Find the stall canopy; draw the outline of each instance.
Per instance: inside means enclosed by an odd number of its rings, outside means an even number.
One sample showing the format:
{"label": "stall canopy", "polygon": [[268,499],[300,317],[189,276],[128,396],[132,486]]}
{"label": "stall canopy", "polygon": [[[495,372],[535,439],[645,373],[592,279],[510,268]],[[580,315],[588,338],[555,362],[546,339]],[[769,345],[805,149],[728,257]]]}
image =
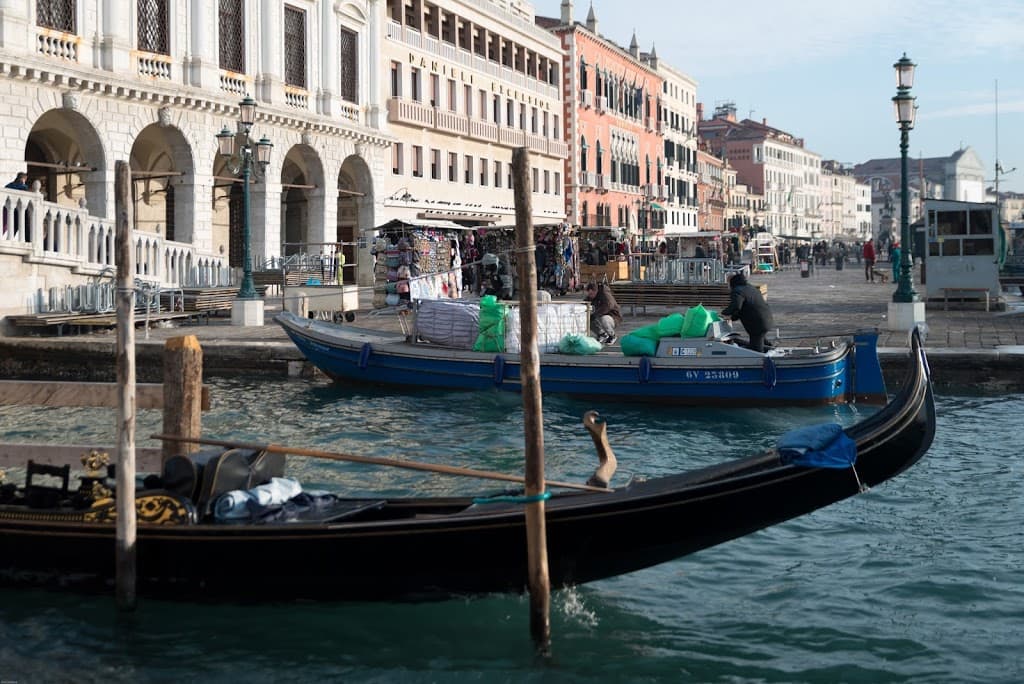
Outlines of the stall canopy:
{"label": "stall canopy", "polygon": [[398,219],[394,219],[369,230],[366,232],[383,231],[390,231],[402,229],[413,229],[418,228],[442,230],[474,230],[479,227],[469,227],[460,225],[450,221],[431,219],[417,219],[413,221],[407,221]]}

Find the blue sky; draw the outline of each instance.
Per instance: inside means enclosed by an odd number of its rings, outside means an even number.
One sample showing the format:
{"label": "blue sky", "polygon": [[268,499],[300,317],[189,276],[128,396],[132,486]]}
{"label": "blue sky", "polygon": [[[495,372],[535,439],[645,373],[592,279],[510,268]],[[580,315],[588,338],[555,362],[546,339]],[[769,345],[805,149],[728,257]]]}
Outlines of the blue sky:
{"label": "blue sky", "polygon": [[[1000,189],[1024,193],[1024,0],[978,0],[974,2],[943,0],[865,0],[830,2],[806,0],[731,0],[727,2],[684,2],[669,0],[595,0],[599,33],[625,47],[635,29],[642,51],[656,45],[659,57],[698,80],[698,99],[709,113],[722,101],[734,101],[739,118],[768,119],[768,124],[804,138],[807,148],[827,158],[853,164],[874,158],[899,157],[899,132],[890,102],[897,89],[892,65],[904,52],[918,65],[912,95],[917,96],[917,122],[910,134],[910,157],[946,156],[968,145],[978,153],[987,170],[988,185],[995,176],[998,90],[998,156],[1005,173],[1000,175]],[[561,0],[535,0],[536,14],[559,17]],[[589,1],[575,1],[575,19],[585,21]]]}

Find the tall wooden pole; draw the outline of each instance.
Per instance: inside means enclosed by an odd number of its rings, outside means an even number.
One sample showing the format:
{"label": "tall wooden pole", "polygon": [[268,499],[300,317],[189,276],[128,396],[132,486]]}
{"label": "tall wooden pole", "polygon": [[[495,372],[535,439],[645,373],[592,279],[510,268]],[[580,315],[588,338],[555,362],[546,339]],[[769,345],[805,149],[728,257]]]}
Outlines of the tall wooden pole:
{"label": "tall wooden pole", "polygon": [[531,634],[538,654],[549,657],[551,646],[550,621],[550,585],[546,544],[545,502],[539,497],[545,493],[543,413],[539,366],[537,319],[537,278],[533,234],[529,155],[526,147],[513,150],[512,169],[516,221],[517,269],[518,273],[521,329],[520,371],[524,418],[525,463],[525,496],[539,498],[526,504],[526,515]]}
{"label": "tall wooden pole", "polygon": [[133,207],[131,200],[131,178],[129,164],[122,160],[116,162],[115,171],[116,266],[117,288],[117,372],[119,421],[118,426],[118,455],[116,467],[116,507],[117,515],[115,556],[115,586],[117,605],[122,610],[134,610],[136,603],[136,519],[135,496],[135,423],[136,407],[135,384],[134,271],[132,241]]}

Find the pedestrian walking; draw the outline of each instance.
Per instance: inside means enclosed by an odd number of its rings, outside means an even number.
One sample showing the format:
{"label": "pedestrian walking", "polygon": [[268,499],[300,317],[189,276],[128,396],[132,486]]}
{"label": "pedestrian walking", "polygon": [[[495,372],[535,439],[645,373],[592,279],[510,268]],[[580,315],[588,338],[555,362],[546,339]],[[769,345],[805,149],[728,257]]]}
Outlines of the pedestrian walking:
{"label": "pedestrian walking", "polygon": [[866,281],[874,282],[874,276],[875,252],[873,242],[871,239],[864,242],[862,250],[862,254],[864,265]]}

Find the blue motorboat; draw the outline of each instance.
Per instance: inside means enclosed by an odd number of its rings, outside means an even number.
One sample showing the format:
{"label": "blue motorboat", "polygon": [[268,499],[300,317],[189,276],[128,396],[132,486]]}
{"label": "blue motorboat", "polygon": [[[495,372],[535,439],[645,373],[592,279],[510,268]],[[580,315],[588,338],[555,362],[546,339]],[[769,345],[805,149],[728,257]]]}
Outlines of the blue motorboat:
{"label": "blue motorboat", "polygon": [[[804,405],[856,402],[885,404],[887,396],[877,351],[878,330],[864,330],[845,335],[824,337],[806,346],[776,345],[763,354],[738,345],[728,324],[717,320],[703,337],[667,337],[659,340],[655,356],[625,357],[620,351],[607,349],[593,354],[540,353],[539,357],[542,392],[695,405],[726,404],[737,406]],[[474,390],[521,391],[520,353],[481,352],[415,341],[417,336],[371,330],[302,317],[287,311],[274,317],[309,362],[335,381],[369,383],[407,388],[422,387]]]}

